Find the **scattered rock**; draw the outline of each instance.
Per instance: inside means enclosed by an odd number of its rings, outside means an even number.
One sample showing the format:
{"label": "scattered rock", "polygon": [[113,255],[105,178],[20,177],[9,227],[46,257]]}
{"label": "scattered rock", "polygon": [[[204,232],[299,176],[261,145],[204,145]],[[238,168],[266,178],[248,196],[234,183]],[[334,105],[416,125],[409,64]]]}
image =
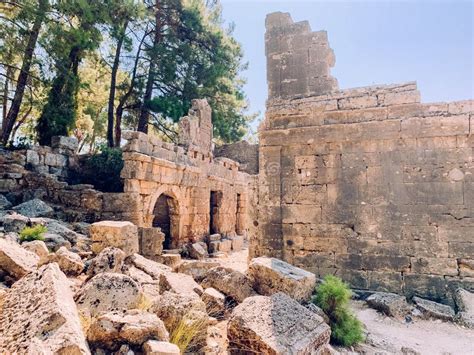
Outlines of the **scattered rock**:
{"label": "scattered rock", "polygon": [[470,329],[474,329],[474,293],[473,293],[459,287],[455,292],[454,296],[457,307],[459,311],[455,318],[458,323]]}
{"label": "scattered rock", "polygon": [[213,241],[209,242],[209,252],[212,253],[220,252],[227,253],[231,251],[232,247],[232,241],[228,239],[223,239],[221,240]]}
{"label": "scattered rock", "polygon": [[19,279],[35,269],[39,261],[39,257],[34,253],[22,248],[19,244],[0,238],[0,270],[2,270],[15,280]]}
{"label": "scattered rock", "polygon": [[410,313],[410,308],[407,302],[405,297],[392,293],[380,292],[376,292],[369,296],[366,300],[367,304],[371,307],[389,316],[397,317],[402,318],[408,313]]}
{"label": "scattered rock", "polygon": [[80,275],[84,268],[84,264],[81,258],[78,254],[68,251],[66,247],[62,247],[54,254],[50,254],[49,259],[53,261],[57,262],[61,270],[67,275],[75,276]]}
{"label": "scattered rock", "polygon": [[71,248],[71,243],[60,235],[59,234],[49,233],[45,233],[43,236],[44,241],[48,249],[55,251],[62,247],[69,249]]}
{"label": "scattered rock", "polygon": [[121,271],[124,261],[125,257],[125,253],[121,249],[109,247],[102,250],[91,262],[87,270],[87,274],[89,278],[101,273],[107,272],[118,273]]}
{"label": "scattered rock", "polygon": [[416,296],[412,298],[414,302],[423,315],[428,318],[440,319],[446,321],[452,321],[455,315],[454,311],[450,306],[423,299]]}
{"label": "scattered rock", "polygon": [[205,304],[201,299],[190,295],[174,293],[166,290],[160,297],[158,301],[151,306],[150,311],[153,311],[164,323],[169,332],[172,333],[178,327],[184,327],[186,330],[186,326],[190,324],[195,324],[191,327],[192,331],[196,331],[198,339],[206,333],[208,317]]}
{"label": "scattered rock", "polygon": [[189,244],[188,250],[189,256],[194,259],[201,260],[202,260],[208,256],[207,248],[205,244],[206,243],[204,243],[197,242],[190,245]]}
{"label": "scattered rock", "polygon": [[163,254],[157,257],[156,261],[165,265],[173,269],[173,270],[177,268],[181,263],[182,262],[181,255],[177,253],[173,254],[169,253],[171,254]]}
{"label": "scattered rock", "polygon": [[48,260],[49,251],[44,241],[38,240],[33,240],[35,241],[26,242],[22,243],[22,247],[27,250],[34,253],[39,257],[39,261],[38,263],[42,265],[43,264]]}
{"label": "scattered rock", "polygon": [[194,280],[191,276],[184,274],[171,272],[167,272],[160,275],[160,292],[167,291],[171,291],[176,293],[185,294],[198,297],[203,293],[203,288],[198,284]]}
{"label": "scattered rock", "polygon": [[27,275],[13,285],[9,292],[5,295],[0,315],[0,348],[8,353],[17,354],[90,354],[87,344],[83,335],[79,318],[67,278],[60,270],[57,264],[53,263],[44,266],[37,270]]}
{"label": "scattered rock", "polygon": [[2,194],[0,194],[0,210],[5,210],[9,209],[12,205],[10,201]]}
{"label": "scattered rock", "polygon": [[60,236],[68,241],[72,244],[76,243],[78,239],[86,237],[82,235],[69,228],[69,225],[66,224],[57,220],[52,219],[48,218],[42,218],[40,219],[31,219],[32,223],[37,224],[41,224],[45,225],[49,233],[56,234]]}
{"label": "scattered rock", "polygon": [[79,310],[83,315],[95,317],[101,312],[120,311],[125,311],[131,309],[137,308],[142,300],[142,291],[139,285],[133,279],[126,275],[114,273],[102,273],[95,276],[83,285],[80,290],[76,293],[75,298]]}
{"label": "scattered rock", "polygon": [[251,282],[247,276],[237,271],[230,268],[220,267],[221,266],[210,269],[207,273],[201,284],[202,288],[207,288],[212,287],[230,297],[238,303],[243,302],[245,298],[252,296],[256,294],[251,285]]}
{"label": "scattered rock", "polygon": [[284,292],[299,302],[308,300],[314,290],[316,283],[316,275],[312,273],[296,267],[276,258],[259,257],[253,259],[250,263],[248,273],[254,288],[257,292],[263,295],[271,295],[278,292]]}
{"label": "scattered rock", "polygon": [[207,272],[211,269],[220,265],[219,263],[215,262],[205,261],[185,260],[178,266],[177,271],[181,273],[187,274],[193,277],[195,281],[200,282],[205,278]]}
{"label": "scattered rock", "polygon": [[90,231],[90,227],[91,225],[90,223],[82,222],[77,222],[72,224],[73,230],[78,233],[85,235],[89,235]]}
{"label": "scattered rock", "polygon": [[32,218],[37,217],[47,217],[51,216],[54,212],[53,208],[52,208],[46,203],[39,199],[35,198],[35,199],[30,200],[14,207],[12,209],[17,212],[24,216]]}
{"label": "scattered rock", "polygon": [[19,233],[27,226],[29,222],[29,218],[17,213],[12,213],[14,214],[8,214],[3,217],[3,223],[4,231],[6,232],[10,232]]}
{"label": "scattered rock", "polygon": [[206,288],[203,293],[201,297],[202,301],[205,303],[207,312],[209,316],[213,317],[220,318],[224,315],[225,309],[225,295],[218,291],[213,288]]}
{"label": "scattered rock", "polygon": [[143,349],[145,355],[178,355],[180,354],[180,350],[178,346],[174,344],[168,342],[152,340],[149,340],[144,344]]}
{"label": "scattered rock", "polygon": [[139,249],[138,230],[136,226],[130,222],[120,221],[100,221],[92,224],[90,230],[91,238],[93,242],[92,247],[92,251],[97,254],[107,247],[116,247],[122,249],[127,256],[136,253],[138,253]]}
{"label": "scattered rock", "polygon": [[169,335],[162,321],[154,314],[144,311],[135,309],[124,312],[111,312],[100,315],[91,325],[87,332],[87,339],[91,345],[97,346],[111,350],[116,350],[123,344],[141,347],[147,340],[154,339],[165,341],[169,341]]}
{"label": "scattered rock", "polygon": [[277,293],[271,296],[256,296],[247,298],[233,310],[228,326],[229,349],[230,353],[283,354],[315,354],[329,342],[331,332],[329,326],[318,316],[305,308],[285,294]]}
{"label": "scattered rock", "polygon": [[168,273],[173,272],[171,268],[167,266],[145,258],[138,254],[134,254],[127,258],[126,261],[127,264],[132,265],[149,275],[155,280],[160,280],[160,276],[164,273]]}
{"label": "scattered rock", "polygon": [[237,236],[230,237],[232,250],[235,251],[239,251],[243,249],[244,239],[244,237],[239,235],[235,235]]}
{"label": "scattered rock", "polygon": [[306,304],[305,306],[307,309],[321,317],[327,323],[329,323],[329,318],[322,309],[313,303],[309,302],[311,303]]}

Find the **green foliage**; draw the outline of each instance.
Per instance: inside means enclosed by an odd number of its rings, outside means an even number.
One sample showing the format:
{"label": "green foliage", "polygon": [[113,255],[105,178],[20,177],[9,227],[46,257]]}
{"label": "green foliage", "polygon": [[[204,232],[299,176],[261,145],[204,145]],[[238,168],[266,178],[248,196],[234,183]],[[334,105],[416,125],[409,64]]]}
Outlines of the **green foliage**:
{"label": "green foliage", "polygon": [[81,180],[82,183],[92,184],[97,189],[104,192],[123,192],[123,183],[120,177],[120,174],[124,164],[121,150],[117,148],[110,148],[106,146],[101,146],[100,152],[93,155],[85,162]]}
{"label": "green foliage", "polygon": [[352,293],[348,285],[338,278],[332,275],[328,275],[324,279],[323,283],[317,288],[317,293],[312,301],[322,309],[326,313],[330,320],[331,332],[331,340],[338,345],[351,346],[364,340],[362,329],[362,324],[351,312],[349,308],[349,302]]}
{"label": "green foliage", "polygon": [[41,225],[37,225],[33,227],[25,227],[20,233],[20,241],[23,242],[27,242],[37,240],[44,240],[43,234],[47,232],[47,228],[45,226]]}

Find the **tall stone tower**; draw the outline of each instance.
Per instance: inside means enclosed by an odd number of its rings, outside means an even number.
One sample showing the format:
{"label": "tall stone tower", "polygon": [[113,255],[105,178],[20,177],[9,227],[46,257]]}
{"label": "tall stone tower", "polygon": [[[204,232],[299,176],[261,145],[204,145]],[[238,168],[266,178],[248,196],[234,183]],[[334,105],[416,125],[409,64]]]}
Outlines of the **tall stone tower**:
{"label": "tall stone tower", "polygon": [[274,99],[285,99],[321,95],[338,90],[338,84],[336,79],[330,75],[330,69],[335,63],[335,55],[329,44],[326,31],[312,32],[308,21],[294,23],[289,13],[275,12],[266,16],[266,27],[265,42],[267,62],[267,78],[269,90],[268,95],[269,100]]}

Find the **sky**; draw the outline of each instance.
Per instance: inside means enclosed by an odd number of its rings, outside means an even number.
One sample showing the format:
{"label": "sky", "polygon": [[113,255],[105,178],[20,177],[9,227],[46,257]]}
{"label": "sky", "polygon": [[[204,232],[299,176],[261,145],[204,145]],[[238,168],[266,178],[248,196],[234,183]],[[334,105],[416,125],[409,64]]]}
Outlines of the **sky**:
{"label": "sky", "polygon": [[265,15],[276,11],[289,12],[295,22],[308,20],[313,30],[326,30],[336,57],[336,63],[331,72],[338,80],[341,89],[380,84],[400,83],[408,81],[417,81],[422,102],[439,102],[470,99],[474,98],[474,0],[453,0],[437,1],[420,0],[390,1],[386,0],[358,1],[319,1],[305,0],[287,1],[265,0],[221,0],[224,20],[235,24],[234,36],[242,45],[249,68],[242,75],[247,78],[245,90],[250,103],[250,112],[259,112],[263,115],[267,96],[266,67],[264,49]]}

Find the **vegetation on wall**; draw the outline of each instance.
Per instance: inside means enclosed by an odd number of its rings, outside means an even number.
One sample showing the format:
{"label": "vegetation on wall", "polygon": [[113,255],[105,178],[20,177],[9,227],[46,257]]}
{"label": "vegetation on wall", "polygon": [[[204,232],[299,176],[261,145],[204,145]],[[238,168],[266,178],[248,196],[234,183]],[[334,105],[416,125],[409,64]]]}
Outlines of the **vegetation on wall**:
{"label": "vegetation on wall", "polygon": [[40,0],[15,0],[0,4],[0,111],[2,115],[1,142],[6,145],[21,136],[31,136],[42,144],[49,144],[52,135],[75,135],[80,141],[80,148],[95,151],[102,142],[111,147],[121,145],[121,129],[149,131],[171,141],[176,139],[176,124],[188,111],[193,98],[207,98],[213,110],[214,136],[221,142],[230,142],[240,139],[246,132],[253,115],[246,114],[246,98],[242,90],[244,79],[240,76],[245,67],[241,46],[232,36],[232,26],[225,26],[221,14],[221,6],[218,0],[115,0],[101,1],[79,0],[62,1]]}

